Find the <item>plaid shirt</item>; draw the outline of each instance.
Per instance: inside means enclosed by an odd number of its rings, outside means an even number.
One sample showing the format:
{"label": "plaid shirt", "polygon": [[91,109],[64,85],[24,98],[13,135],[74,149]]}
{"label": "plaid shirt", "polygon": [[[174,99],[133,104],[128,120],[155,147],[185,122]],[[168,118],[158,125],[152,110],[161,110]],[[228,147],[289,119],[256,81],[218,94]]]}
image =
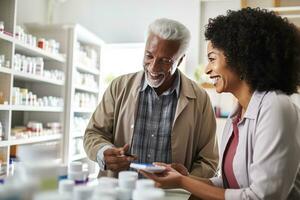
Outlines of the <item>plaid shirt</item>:
{"label": "plaid shirt", "polygon": [[144,78],[142,82],[143,87],[141,89],[139,97],[139,102],[137,116],[135,124],[132,144],[131,151],[132,154],[138,155],[138,159],[137,162],[146,163],[159,162],[170,163],[172,162],[171,153],[171,132],[178,99],[179,95],[180,81],[180,76],[178,72],[175,73],[176,77],[174,82],[171,88],[166,91],[159,96],[157,94],[153,88],[148,85]]}

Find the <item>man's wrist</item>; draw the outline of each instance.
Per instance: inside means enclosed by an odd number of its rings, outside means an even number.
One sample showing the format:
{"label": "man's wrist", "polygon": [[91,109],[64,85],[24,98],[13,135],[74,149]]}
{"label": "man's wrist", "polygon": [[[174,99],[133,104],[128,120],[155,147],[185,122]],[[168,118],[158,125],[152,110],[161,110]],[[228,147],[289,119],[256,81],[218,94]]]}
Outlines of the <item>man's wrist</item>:
{"label": "man's wrist", "polygon": [[98,150],[97,155],[97,162],[100,168],[100,171],[102,171],[106,170],[106,167],[104,157],[104,153],[107,149],[112,148],[115,146],[108,144],[106,144],[104,145]]}

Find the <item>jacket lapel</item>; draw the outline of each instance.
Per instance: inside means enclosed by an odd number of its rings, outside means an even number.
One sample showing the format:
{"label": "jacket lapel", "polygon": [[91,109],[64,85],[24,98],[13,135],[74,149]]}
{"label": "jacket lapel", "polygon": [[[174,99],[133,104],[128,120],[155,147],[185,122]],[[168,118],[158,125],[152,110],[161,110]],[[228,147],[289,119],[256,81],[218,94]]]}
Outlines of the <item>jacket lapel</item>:
{"label": "jacket lapel", "polygon": [[129,109],[130,115],[130,119],[128,119],[130,126],[130,132],[129,138],[130,136],[130,141],[129,146],[130,144],[130,150],[131,150],[133,135],[134,128],[137,114],[138,110],[139,100],[139,93],[142,86],[141,86],[144,75],[144,73],[145,72],[141,71],[140,72],[139,71],[135,80],[131,86],[127,86],[132,88],[130,96],[130,102],[134,102],[134,103],[130,105],[133,105],[133,109]]}
{"label": "jacket lapel", "polygon": [[173,122],[173,128],[175,123],[175,122],[187,105],[188,105],[189,99],[195,99],[196,97],[195,92],[190,80],[180,71],[178,70],[180,74],[180,82],[181,86],[180,89],[180,93],[179,97],[175,114]]}

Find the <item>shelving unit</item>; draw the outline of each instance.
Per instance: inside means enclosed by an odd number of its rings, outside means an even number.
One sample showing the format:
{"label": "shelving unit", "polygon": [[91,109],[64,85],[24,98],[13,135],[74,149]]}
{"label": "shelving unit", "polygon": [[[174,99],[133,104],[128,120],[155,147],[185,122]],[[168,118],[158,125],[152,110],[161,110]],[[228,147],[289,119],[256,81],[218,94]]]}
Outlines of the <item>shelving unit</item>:
{"label": "shelving unit", "polygon": [[[65,128],[66,136],[64,144],[64,158],[65,162],[69,163],[73,161],[81,161],[88,164],[89,172],[97,174],[98,172],[98,165],[88,159],[83,148],[83,137],[86,126],[100,99],[100,58],[102,47],[104,46],[104,42],[95,35],[80,25],[69,25],[68,60],[68,76],[67,95],[66,119]],[[91,97],[91,99],[84,99],[83,96]]]}
{"label": "shelving unit", "polygon": [[[46,25],[30,24],[28,26],[32,32],[47,34],[45,33],[59,34],[56,36],[61,37],[60,42],[65,52],[68,52],[67,61],[66,82],[65,99],[64,127],[63,146],[63,162],[66,164],[76,160],[80,160],[88,164],[90,173],[95,172],[95,163],[88,160],[83,148],[83,137],[86,126],[91,115],[94,111],[99,101],[100,71],[100,56],[102,47],[105,43],[95,35],[78,24],[70,25]],[[95,99],[89,99],[84,103],[83,99],[79,100],[78,93],[83,94],[79,96],[89,95]],[[56,112],[60,110],[52,110]],[[77,45],[80,44],[81,48]]]}
{"label": "shelving unit", "polygon": [[[0,104],[0,121],[3,127],[3,135],[0,144],[0,161],[6,170],[0,172],[0,176],[8,174],[8,164],[12,155],[19,147],[31,145],[35,143],[44,143],[56,141],[62,146],[63,133],[64,127],[58,132],[44,135],[27,137],[23,136],[18,137],[18,139],[14,139],[12,129],[17,126],[26,126],[28,122],[33,121],[40,122],[44,126],[49,122],[58,122],[62,125],[64,124],[65,106],[60,106],[53,107],[47,106],[32,106],[32,104],[25,105],[16,103],[14,89],[15,87],[26,88],[36,94],[38,98],[45,96],[52,96],[61,98],[64,102],[65,96],[65,81],[61,80],[62,81],[47,78],[43,76],[19,71],[15,70],[15,65],[16,59],[15,54],[19,54],[28,57],[39,57],[43,58],[45,70],[59,70],[64,73],[64,80],[66,80],[66,58],[62,53],[67,54],[66,48],[62,45],[60,48],[60,54],[54,54],[42,49],[28,45],[14,37],[17,31],[15,26],[19,25],[17,20],[18,10],[18,0],[0,0],[0,21],[4,21],[4,33],[0,33],[0,55],[5,55],[5,61],[0,68],[0,92],[6,104]],[[34,31],[25,25],[23,25],[26,29],[26,33],[29,33],[37,37],[49,39],[54,39],[62,44],[61,31],[46,33],[42,31]],[[62,148],[57,148],[55,154],[57,154],[57,159],[62,158]]]}
{"label": "shelving unit", "polygon": [[[66,136],[64,145],[64,159],[67,163],[79,160],[89,164],[88,165],[90,173],[97,172],[97,164],[88,160],[83,148],[83,137],[86,126],[100,99],[99,89],[100,85],[100,56],[104,42],[95,35],[80,25],[76,24],[77,25],[70,25],[69,27],[68,62],[68,78],[66,106],[66,119],[65,128]],[[84,103],[84,99],[79,100],[79,96],[83,96],[86,95],[94,98],[94,104],[91,99],[88,103]],[[94,79],[93,83],[87,82]],[[83,94],[78,96],[78,93]]]}

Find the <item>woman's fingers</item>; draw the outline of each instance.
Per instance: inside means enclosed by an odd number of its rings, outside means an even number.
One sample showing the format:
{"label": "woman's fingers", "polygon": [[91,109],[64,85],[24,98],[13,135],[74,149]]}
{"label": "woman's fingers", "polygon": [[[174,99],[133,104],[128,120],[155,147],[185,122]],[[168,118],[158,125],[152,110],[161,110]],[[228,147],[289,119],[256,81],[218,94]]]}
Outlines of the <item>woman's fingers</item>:
{"label": "woman's fingers", "polygon": [[155,162],[152,164],[159,166],[161,166],[168,167],[169,165],[165,163],[159,162]]}
{"label": "woman's fingers", "polygon": [[156,181],[158,177],[154,174],[153,173],[149,173],[145,171],[141,170],[137,171],[142,174],[144,176],[155,181]]}

